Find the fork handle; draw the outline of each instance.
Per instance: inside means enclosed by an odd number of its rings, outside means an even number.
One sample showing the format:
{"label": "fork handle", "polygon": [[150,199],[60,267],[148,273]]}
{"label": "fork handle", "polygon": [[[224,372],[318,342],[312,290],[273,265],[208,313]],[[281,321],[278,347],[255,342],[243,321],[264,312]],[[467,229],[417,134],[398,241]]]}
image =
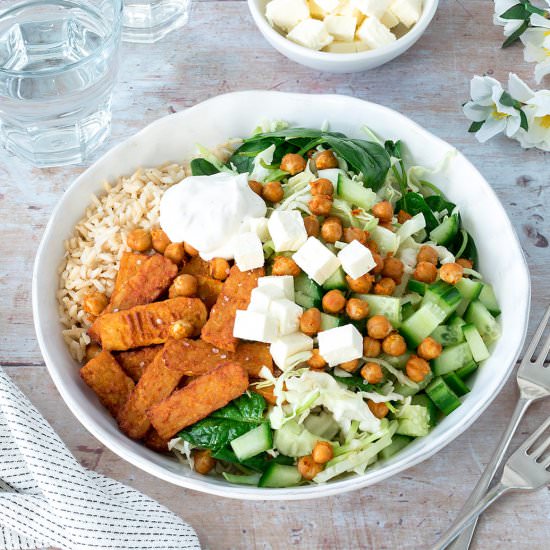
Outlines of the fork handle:
{"label": "fork handle", "polygon": [[[532,402],[532,400],[520,396],[508,425],[474,489],[467,500],[462,507],[459,514],[462,514],[471,509],[484,495],[502,461],[511,440],[526,410]],[[450,547],[451,550],[468,550],[477,524],[477,518],[467,526],[456,540]]]}

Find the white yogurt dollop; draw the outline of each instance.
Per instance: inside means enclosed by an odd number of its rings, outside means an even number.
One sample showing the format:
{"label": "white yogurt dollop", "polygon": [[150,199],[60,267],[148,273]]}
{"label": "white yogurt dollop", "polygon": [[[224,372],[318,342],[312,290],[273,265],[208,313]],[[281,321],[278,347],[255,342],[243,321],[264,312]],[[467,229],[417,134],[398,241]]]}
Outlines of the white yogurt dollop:
{"label": "white yogurt dollop", "polygon": [[233,240],[238,233],[242,221],[246,218],[263,217],[266,212],[266,205],[263,199],[251,190],[248,184],[248,174],[232,174],[227,171],[207,176],[190,176],[168,189],[162,197],[160,207],[160,225],[172,242],[186,242],[198,250],[203,259],[209,259],[213,257],[233,258]]}

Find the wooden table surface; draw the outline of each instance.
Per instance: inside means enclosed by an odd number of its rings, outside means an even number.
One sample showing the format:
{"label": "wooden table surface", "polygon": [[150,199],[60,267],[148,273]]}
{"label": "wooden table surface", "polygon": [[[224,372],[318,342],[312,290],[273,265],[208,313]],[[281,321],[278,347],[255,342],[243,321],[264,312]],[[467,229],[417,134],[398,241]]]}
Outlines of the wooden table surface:
{"label": "wooden table surface", "polygon": [[[533,301],[530,334],[550,299],[548,238],[550,234],[550,155],[535,150],[524,151],[514,142],[501,137],[481,146],[466,131],[468,124],[461,112],[461,104],[468,98],[469,80],[475,74],[489,74],[503,81],[512,69],[534,86],[532,66],[523,62],[521,46],[501,51],[501,29],[492,25],[492,3],[485,0],[452,1],[442,0],[434,21],[419,42],[403,56],[386,66],[361,74],[339,75],[322,74],[295,64],[274,51],[255,28],[245,1],[195,1],[188,26],[155,45],[124,45],[120,78],[113,101],[113,136],[98,155],[159,117],[185,108],[217,94],[244,89],[263,89],[320,93],[338,93],[369,99],[400,111],[467,154],[493,186],[514,223],[531,270]],[[185,518],[195,527],[205,548],[218,549],[252,548],[349,549],[425,549],[451,521],[475,483],[513,409],[517,391],[512,379],[485,414],[465,433],[431,459],[381,484],[345,495],[305,502],[242,502],[217,498],[172,486],[134,468],[102,446],[81,426],[65,406],[47,373],[34,334],[31,311],[31,272],[36,249],[55,202],[83,168],[34,169],[0,150],[0,362],[85,466],[138,488]],[[548,549],[550,537],[550,493],[548,489],[526,495],[512,495],[491,508],[480,523],[474,548]],[[534,405],[522,425],[516,443],[550,412],[549,402]]]}

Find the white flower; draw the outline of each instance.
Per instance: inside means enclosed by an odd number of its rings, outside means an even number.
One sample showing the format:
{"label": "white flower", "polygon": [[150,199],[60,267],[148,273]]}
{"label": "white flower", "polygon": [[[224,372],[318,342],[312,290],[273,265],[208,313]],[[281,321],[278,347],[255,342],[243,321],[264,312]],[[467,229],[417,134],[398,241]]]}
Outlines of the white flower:
{"label": "white flower", "polygon": [[494,4],[495,12],[493,18],[494,25],[504,26],[504,30],[503,32],[505,36],[509,36],[517,30],[522,25],[524,21],[520,19],[504,19],[499,16],[512,7],[518,4],[518,0],[495,0]]}
{"label": "white flower", "polygon": [[527,29],[520,38],[525,47],[524,54],[524,59],[529,62],[536,62],[535,71],[535,78],[538,84],[541,82],[545,75],[550,74],[550,21],[540,16],[539,16],[548,26]]}
{"label": "white flower", "polygon": [[480,129],[475,134],[478,141],[484,142],[504,131],[508,137],[513,137],[519,131],[521,123],[520,111],[514,107],[506,105],[501,102],[504,91],[500,83],[496,80],[487,76],[481,77],[476,75],[472,80],[470,87],[472,99],[464,105],[463,110],[467,118],[474,122],[484,122]]}

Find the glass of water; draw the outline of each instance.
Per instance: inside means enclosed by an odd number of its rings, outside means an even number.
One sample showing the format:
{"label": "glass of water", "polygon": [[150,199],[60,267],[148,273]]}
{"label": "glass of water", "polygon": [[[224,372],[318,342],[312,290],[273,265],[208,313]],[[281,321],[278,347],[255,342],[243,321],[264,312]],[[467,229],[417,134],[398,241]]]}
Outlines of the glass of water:
{"label": "glass of water", "polygon": [[124,0],[124,16],[123,39],[128,42],[151,43],[158,41],[170,32],[185,25],[188,20],[190,4],[190,0]]}
{"label": "glass of water", "polygon": [[7,150],[39,167],[56,166],[83,162],[109,136],[111,119],[111,97],[118,69],[118,53],[121,37],[123,0],[35,0],[11,5],[9,9],[1,10],[6,3],[0,1],[0,142]]}

